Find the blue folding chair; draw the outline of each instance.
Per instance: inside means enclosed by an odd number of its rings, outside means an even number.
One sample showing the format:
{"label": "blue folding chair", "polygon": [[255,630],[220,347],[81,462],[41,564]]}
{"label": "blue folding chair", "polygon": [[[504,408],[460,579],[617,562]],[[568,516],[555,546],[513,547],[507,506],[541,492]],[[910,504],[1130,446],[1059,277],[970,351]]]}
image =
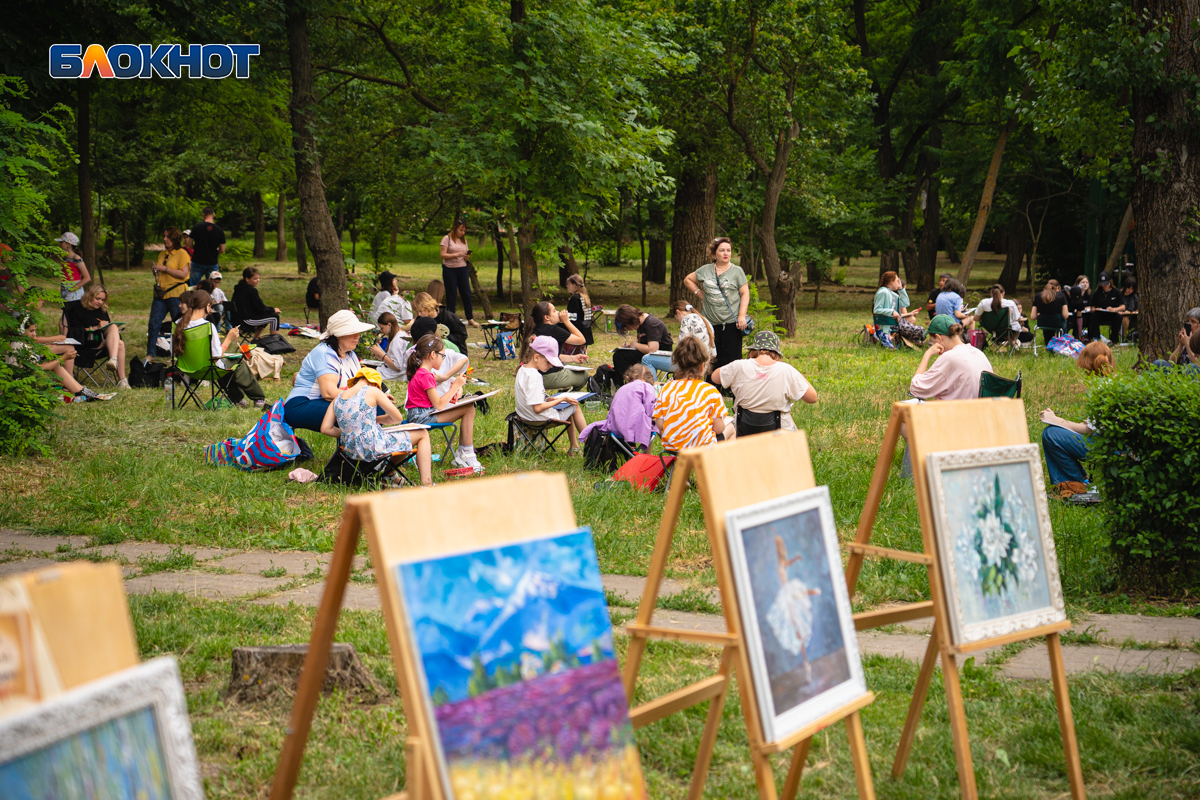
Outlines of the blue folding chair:
{"label": "blue folding chair", "polygon": [[432,447],[432,438],[434,431],[440,431],[446,444],[442,454],[433,454],[432,459],[435,462],[441,462],[444,468],[451,463],[455,441],[458,434],[457,422],[433,423],[427,423],[430,429],[431,445]]}

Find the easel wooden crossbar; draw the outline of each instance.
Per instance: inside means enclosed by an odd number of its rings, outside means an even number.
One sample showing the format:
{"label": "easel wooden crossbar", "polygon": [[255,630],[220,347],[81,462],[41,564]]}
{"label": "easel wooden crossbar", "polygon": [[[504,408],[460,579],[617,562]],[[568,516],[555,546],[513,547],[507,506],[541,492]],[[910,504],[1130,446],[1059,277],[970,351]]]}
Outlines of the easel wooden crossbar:
{"label": "easel wooden crossbar", "polygon": [[[932,600],[855,614],[856,629],[863,630],[933,616],[934,622],[891,773],[898,779],[905,771],[939,655],[942,661],[945,690],[963,800],[974,800],[978,797],[958,670],[958,655],[1046,635],[1071,795],[1074,800],[1083,800],[1085,793],[1061,649],[1060,632],[1071,626],[1066,621],[957,647],[949,641],[947,601],[937,557],[934,516],[927,474],[927,455],[939,452],[1028,444],[1029,439],[1023,401],[1003,398],[917,404],[897,403],[893,406],[854,542],[850,544],[845,581],[853,597],[865,557],[890,558],[926,565]],[[906,435],[923,541],[922,554],[871,545],[870,540],[900,437]]]}
{"label": "easel wooden crossbar", "polygon": [[[635,729],[706,701],[709,705],[688,793],[689,800],[699,800],[703,792],[725,700],[735,668],[741,678],[737,683],[760,799],[795,798],[813,734],[841,720],[846,724],[860,799],[875,798],[859,711],[875,698],[869,693],[779,742],[766,742],[753,691],[751,673],[725,534],[725,512],[816,487],[804,432],[779,432],[751,436],[715,447],[683,451],[677,460],[637,618],[625,627],[631,637],[624,672],[625,692],[632,701],[643,655],[650,639],[665,639],[721,646],[723,650],[718,673],[630,710]],[[652,618],[672,547],[673,536],[691,475],[696,476],[727,627],[725,632],[688,631],[654,625]],[[782,793],[778,793],[769,756],[791,749],[795,750]]]}
{"label": "easel wooden crossbar", "polygon": [[[400,618],[394,567],[398,562],[432,557],[452,549],[471,550],[568,531],[577,527],[565,475],[531,471],[521,474],[446,484],[433,490],[418,488],[364,495],[348,499],[298,686],[287,733],[271,788],[270,800],[291,800],[323,682],[344,596],[361,531],[365,531],[381,597],[396,674],[408,728],[405,791],[385,800],[446,800],[432,743],[435,732],[421,709],[421,687],[411,665],[414,653],[408,632],[395,622]],[[456,522],[453,545],[449,548],[444,537],[430,534],[445,528],[445,509],[452,509]],[[538,513],[528,513],[528,502],[537,499]]]}

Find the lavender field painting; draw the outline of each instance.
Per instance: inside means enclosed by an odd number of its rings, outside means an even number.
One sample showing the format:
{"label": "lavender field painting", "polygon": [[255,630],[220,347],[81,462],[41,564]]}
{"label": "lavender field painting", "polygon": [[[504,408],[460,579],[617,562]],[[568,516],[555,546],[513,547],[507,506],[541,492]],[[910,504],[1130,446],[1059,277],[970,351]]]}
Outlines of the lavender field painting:
{"label": "lavender field painting", "polygon": [[399,587],[438,734],[444,779],[451,797],[500,798],[520,788],[521,796],[543,800],[589,796],[634,800],[646,797],[613,642],[611,627],[590,528],[502,547],[396,566]]}

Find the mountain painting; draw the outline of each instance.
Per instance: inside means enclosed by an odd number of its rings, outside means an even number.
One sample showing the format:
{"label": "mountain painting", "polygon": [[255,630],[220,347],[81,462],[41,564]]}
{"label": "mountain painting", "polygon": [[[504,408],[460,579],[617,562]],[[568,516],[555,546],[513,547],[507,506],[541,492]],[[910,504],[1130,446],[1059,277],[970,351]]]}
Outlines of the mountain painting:
{"label": "mountain painting", "polygon": [[614,656],[612,632],[591,531],[587,529],[500,547],[396,566],[398,584],[437,731],[442,771],[450,798],[518,798],[548,800],[586,797],[641,800],[646,796],[618,664]]}

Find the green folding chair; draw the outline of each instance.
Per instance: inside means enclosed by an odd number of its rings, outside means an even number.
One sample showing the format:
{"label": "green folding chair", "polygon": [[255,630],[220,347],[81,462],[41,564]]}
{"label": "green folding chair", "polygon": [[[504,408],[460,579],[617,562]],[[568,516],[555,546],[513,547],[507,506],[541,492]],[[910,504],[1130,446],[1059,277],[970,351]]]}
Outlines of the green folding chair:
{"label": "green folding chair", "polygon": [[[172,378],[172,409],[183,409],[190,399],[202,410],[215,410],[218,406],[217,399],[221,398],[233,405],[221,382],[231,376],[234,370],[218,367],[211,351],[212,322],[183,330],[184,343],[183,353],[172,363],[170,371]],[[204,380],[209,382],[211,395],[208,403],[202,402],[198,393]],[[176,389],[182,385],[183,398],[176,405]],[[227,358],[241,358],[237,355]]]}
{"label": "green folding chair", "polygon": [[1020,370],[1015,379],[1008,379],[987,371],[981,373],[980,386],[980,398],[997,398],[1001,397],[1020,398],[1022,389],[1022,375]]}

